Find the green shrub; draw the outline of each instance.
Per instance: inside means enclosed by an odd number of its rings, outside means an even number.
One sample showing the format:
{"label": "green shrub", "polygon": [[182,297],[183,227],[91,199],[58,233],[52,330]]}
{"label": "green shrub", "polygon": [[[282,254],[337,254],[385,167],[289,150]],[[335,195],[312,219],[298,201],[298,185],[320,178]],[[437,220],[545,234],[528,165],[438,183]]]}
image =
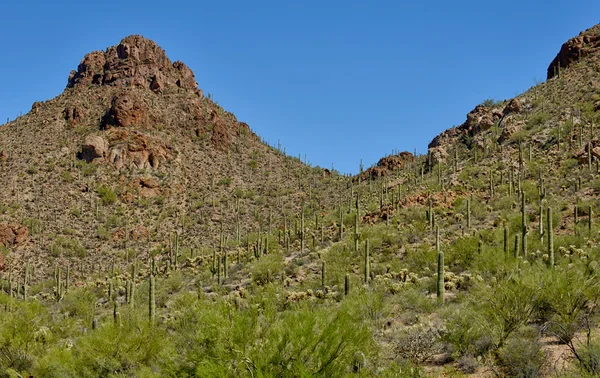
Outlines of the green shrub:
{"label": "green shrub", "polygon": [[262,256],[254,263],[251,269],[251,276],[253,281],[259,285],[263,285],[267,283],[272,281],[276,275],[280,275],[283,270],[283,256],[278,253],[269,253],[268,255]]}
{"label": "green shrub", "polygon": [[520,335],[515,335],[507,340],[506,345],[501,348],[498,352],[498,364],[507,375],[511,377],[526,378],[540,377],[542,368],[546,362],[546,355],[543,349],[536,330],[534,329],[528,329]]}
{"label": "green shrub", "polygon": [[117,196],[115,192],[109,187],[105,185],[99,185],[97,188],[97,192],[101,199],[104,205],[108,205],[113,204],[116,200]]}

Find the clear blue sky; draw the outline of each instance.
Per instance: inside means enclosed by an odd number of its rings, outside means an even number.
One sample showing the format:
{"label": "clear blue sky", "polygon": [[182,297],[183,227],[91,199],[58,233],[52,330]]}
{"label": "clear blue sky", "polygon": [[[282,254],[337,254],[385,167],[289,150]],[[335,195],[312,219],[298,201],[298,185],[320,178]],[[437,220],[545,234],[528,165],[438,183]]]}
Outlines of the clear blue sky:
{"label": "clear blue sky", "polygon": [[600,4],[599,0],[571,1],[421,1],[408,3],[400,1],[181,1],[174,1],[101,1],[3,1],[0,5],[0,44],[2,51],[0,62],[0,121],[28,112],[33,101],[51,99],[64,90],[70,70],[75,69],[86,53],[114,45],[129,34],[141,34],[156,41],[172,60],[182,60],[195,72],[199,87],[273,145],[279,140],[290,155],[307,154],[310,164],[356,173],[361,157],[367,167],[394,149],[424,152],[429,141],[440,132],[464,121],[466,113],[486,98],[509,99],[545,78],[546,69],[563,42],[600,21]]}

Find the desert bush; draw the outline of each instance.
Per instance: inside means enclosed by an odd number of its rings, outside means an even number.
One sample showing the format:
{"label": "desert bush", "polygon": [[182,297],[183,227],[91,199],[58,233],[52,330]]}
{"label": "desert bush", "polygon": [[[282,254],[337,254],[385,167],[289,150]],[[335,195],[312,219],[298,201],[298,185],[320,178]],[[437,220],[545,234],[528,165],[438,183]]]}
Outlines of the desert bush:
{"label": "desert bush", "polygon": [[440,337],[438,329],[433,328],[416,326],[404,330],[394,339],[394,352],[400,357],[408,360],[417,365],[426,362],[441,351],[441,345],[439,342]]}
{"label": "desert bush", "polygon": [[541,376],[541,372],[542,368],[546,362],[546,355],[543,349],[536,330],[529,328],[517,333],[509,338],[506,343],[498,352],[498,364],[508,377],[531,378]]}
{"label": "desert bush", "polygon": [[275,275],[281,274],[283,267],[283,256],[278,253],[272,253],[261,257],[252,265],[251,272],[252,280],[259,285],[263,285],[269,282],[273,279]]}
{"label": "desert bush", "polygon": [[101,200],[104,205],[108,205],[113,204],[116,200],[117,196],[114,190],[112,190],[109,186],[105,185],[99,185],[96,190],[98,195],[99,195]]}

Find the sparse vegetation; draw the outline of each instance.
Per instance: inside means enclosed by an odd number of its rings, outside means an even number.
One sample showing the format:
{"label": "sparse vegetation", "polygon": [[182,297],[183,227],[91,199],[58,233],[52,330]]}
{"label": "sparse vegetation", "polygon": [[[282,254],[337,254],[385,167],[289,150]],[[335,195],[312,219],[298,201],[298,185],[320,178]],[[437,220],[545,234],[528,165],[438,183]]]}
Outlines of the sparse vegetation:
{"label": "sparse vegetation", "polygon": [[[194,90],[166,83],[160,95],[142,88],[128,88],[127,95],[152,109],[152,124],[145,124],[141,115],[132,124],[114,125],[114,94],[93,82],[75,86],[44,105],[52,113],[33,112],[19,120],[28,127],[3,127],[0,132],[6,140],[19,141],[20,154],[7,150],[0,215],[0,262],[5,265],[0,278],[0,376],[87,377],[145,376],[149,377],[460,376],[490,371],[500,376],[597,376],[600,371],[600,270],[599,184],[596,155],[588,153],[599,144],[592,122],[599,120],[595,97],[585,86],[597,72],[587,64],[562,68],[561,80],[553,78],[510,101],[486,100],[472,115],[425,155],[397,154],[351,178],[302,163],[301,156],[292,157],[264,144],[232,115]],[[73,110],[61,135],[46,142],[54,157],[38,151],[41,121],[85,101],[85,122],[78,124]],[[91,136],[84,149],[74,142]]]}

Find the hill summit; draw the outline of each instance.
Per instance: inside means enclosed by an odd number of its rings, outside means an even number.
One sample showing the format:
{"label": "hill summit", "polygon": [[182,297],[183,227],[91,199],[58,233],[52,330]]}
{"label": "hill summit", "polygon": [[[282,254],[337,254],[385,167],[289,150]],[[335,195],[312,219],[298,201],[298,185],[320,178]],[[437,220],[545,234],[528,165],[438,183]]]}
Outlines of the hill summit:
{"label": "hill summit", "polygon": [[77,71],[71,71],[67,87],[85,86],[90,84],[99,85],[110,85],[124,87],[133,87],[146,88],[158,93],[167,88],[177,87],[189,90],[197,90],[197,85],[193,72],[183,63],[179,61],[172,63],[167,56],[164,50],[154,42],[139,35],[132,35],[125,38],[117,45],[109,48],[104,52],[98,51],[87,54],[79,65]]}

